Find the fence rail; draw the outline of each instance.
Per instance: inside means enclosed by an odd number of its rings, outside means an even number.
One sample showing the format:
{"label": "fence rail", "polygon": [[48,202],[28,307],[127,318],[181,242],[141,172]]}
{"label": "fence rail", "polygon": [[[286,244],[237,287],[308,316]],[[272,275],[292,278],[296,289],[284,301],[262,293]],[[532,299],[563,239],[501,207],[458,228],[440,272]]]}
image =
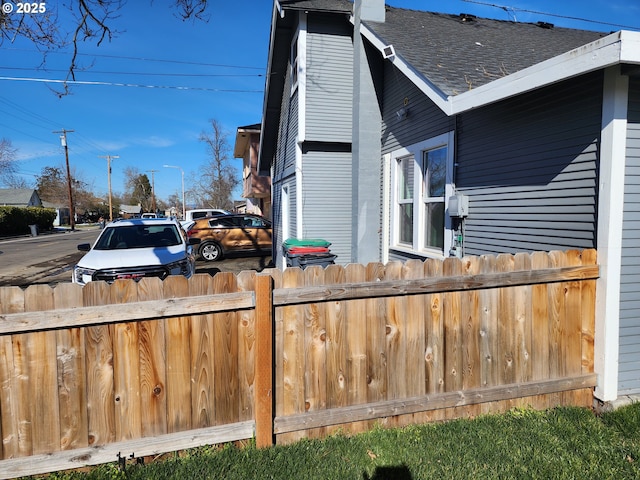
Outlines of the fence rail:
{"label": "fence rail", "polygon": [[376,423],[393,426],[501,411],[520,404],[543,409],[557,404],[592,405],[595,280],[598,276],[595,250],[473,257],[435,261],[319,267],[233,274],[197,275],[189,280],[179,277],[91,284],[0,288],[0,432],[2,436],[1,479],[113,461],[115,453],[135,457],[254,437],[260,446],[324,436],[339,428],[347,432],[361,432]]}

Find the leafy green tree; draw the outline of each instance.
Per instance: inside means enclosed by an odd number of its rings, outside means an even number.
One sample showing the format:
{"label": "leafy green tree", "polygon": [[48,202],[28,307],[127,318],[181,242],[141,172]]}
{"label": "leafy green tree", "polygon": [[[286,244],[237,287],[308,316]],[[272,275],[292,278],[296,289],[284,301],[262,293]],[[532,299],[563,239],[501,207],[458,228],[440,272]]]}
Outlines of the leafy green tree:
{"label": "leafy green tree", "polygon": [[148,212],[152,210],[152,187],[148,177],[146,174],[142,174],[134,167],[128,167],[124,169],[125,179],[125,203],[133,205],[141,205],[144,211]]}

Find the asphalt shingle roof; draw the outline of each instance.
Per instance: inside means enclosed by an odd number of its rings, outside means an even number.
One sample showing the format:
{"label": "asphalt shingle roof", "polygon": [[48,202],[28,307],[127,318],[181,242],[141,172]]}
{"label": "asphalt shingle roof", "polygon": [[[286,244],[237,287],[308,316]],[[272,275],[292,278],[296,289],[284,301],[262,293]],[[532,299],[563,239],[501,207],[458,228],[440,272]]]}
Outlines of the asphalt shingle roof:
{"label": "asphalt shingle roof", "polygon": [[447,95],[456,95],[490,82],[604,37],[605,33],[556,27],[545,28],[536,24],[475,18],[464,20],[461,15],[454,15],[402,9],[387,6],[385,22],[364,22],[384,43],[393,45],[395,52]]}

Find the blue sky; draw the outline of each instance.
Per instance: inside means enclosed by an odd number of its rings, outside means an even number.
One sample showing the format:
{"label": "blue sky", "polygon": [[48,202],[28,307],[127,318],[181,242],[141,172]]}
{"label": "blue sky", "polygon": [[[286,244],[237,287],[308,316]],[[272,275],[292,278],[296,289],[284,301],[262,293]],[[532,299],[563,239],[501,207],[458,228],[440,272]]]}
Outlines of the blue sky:
{"label": "blue sky", "polygon": [[[46,166],[64,167],[64,154],[57,131],[68,129],[69,162],[76,176],[88,184],[95,193],[105,196],[108,192],[107,155],[120,156],[112,161],[112,192],[124,192],[124,168],[133,166],[153,179],[157,197],[163,199],[181,192],[181,171],[164,165],[181,166],[185,175],[186,189],[207,161],[205,146],[197,140],[202,131],[210,131],[209,121],[216,118],[223,126],[233,147],[237,127],[259,123],[261,119],[272,5],[271,0],[209,1],[209,22],[181,21],[167,5],[171,2],[128,1],[111,25],[118,34],[98,47],[93,43],[82,43],[79,63],[90,68],[76,71],[76,81],[106,83],[72,85],[72,94],[59,98],[50,90],[59,86],[42,80],[63,79],[69,63],[69,53],[53,53],[47,56],[46,70],[41,68],[42,54],[26,41],[4,42],[0,48],[0,138],[8,138],[18,150],[18,171],[31,184]],[[543,21],[566,27],[605,31],[640,28],[640,0],[512,0],[508,2],[459,0],[387,0],[387,4],[396,7],[448,13],[468,13],[484,17],[523,22]],[[59,8],[61,26],[68,23],[63,6]],[[47,0],[47,7],[56,8],[57,1]],[[240,175],[241,159],[234,161]],[[606,23],[582,22],[578,18]],[[28,77],[39,81],[16,80]]]}

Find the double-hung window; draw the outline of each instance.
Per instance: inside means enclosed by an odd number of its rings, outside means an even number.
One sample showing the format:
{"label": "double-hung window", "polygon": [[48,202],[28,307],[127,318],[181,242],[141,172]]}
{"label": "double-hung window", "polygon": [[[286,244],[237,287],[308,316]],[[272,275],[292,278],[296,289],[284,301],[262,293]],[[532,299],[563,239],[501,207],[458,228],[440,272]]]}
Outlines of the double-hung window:
{"label": "double-hung window", "polygon": [[446,214],[446,199],[453,193],[452,176],[453,155],[452,132],[399,150],[392,153],[392,183],[394,192],[392,196],[392,222],[391,249],[427,256],[445,256],[450,247],[450,222]]}

